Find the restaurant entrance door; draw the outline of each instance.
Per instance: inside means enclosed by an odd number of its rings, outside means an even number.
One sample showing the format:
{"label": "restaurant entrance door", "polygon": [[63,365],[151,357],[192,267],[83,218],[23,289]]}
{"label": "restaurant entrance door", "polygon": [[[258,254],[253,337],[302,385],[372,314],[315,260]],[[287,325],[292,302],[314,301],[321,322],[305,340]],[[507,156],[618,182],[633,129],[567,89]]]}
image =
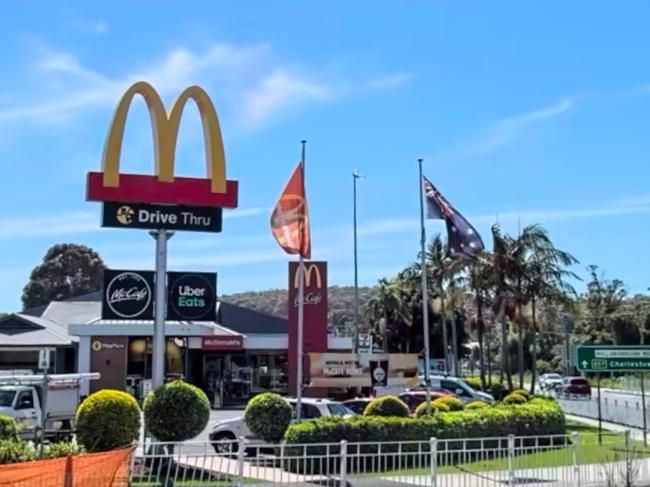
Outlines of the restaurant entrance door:
{"label": "restaurant entrance door", "polygon": [[204,381],[206,392],[212,404],[213,408],[217,409],[229,405],[245,404],[250,396],[252,373],[249,357],[244,354],[228,354],[206,353],[203,359]]}

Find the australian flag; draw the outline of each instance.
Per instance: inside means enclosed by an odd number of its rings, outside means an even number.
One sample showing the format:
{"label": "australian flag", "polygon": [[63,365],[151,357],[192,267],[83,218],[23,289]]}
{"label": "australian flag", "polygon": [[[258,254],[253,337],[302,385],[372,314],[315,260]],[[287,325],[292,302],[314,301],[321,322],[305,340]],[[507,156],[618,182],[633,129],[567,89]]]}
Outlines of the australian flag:
{"label": "australian flag", "polygon": [[473,226],[454,208],[449,203],[433,185],[427,178],[423,176],[423,180],[425,199],[427,207],[427,218],[444,220],[446,224],[448,237],[448,251],[452,257],[456,257],[465,256],[474,257],[485,248],[480,236]]}

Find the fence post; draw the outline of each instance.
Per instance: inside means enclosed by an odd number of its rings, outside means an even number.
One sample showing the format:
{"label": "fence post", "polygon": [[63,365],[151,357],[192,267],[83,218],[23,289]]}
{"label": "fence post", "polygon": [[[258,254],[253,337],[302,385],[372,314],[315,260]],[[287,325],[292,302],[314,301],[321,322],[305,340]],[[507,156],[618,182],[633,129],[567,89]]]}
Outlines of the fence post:
{"label": "fence post", "polygon": [[437,455],[437,439],[432,437],[429,441],[430,445],[430,475],[431,487],[436,487]]}
{"label": "fence post", "polygon": [[515,471],[514,466],[515,444],[515,438],[512,434],[508,436],[508,464],[509,478],[508,485],[512,487],[515,485]]}
{"label": "fence post", "polygon": [[579,467],[578,458],[579,438],[578,433],[574,431],[571,436],[572,448],[572,459],[574,471],[574,475],[577,483],[577,487],[581,487],[580,469]]}
{"label": "fence post", "polygon": [[244,473],[244,462],[246,442],[245,438],[243,436],[239,436],[237,446],[238,446],[237,455],[237,487],[242,487],[243,483]]}
{"label": "fence post", "polygon": [[339,471],[340,477],[340,483],[341,487],[345,487],[347,484],[346,478],[347,474],[347,440],[341,440],[340,445],[340,467]]}

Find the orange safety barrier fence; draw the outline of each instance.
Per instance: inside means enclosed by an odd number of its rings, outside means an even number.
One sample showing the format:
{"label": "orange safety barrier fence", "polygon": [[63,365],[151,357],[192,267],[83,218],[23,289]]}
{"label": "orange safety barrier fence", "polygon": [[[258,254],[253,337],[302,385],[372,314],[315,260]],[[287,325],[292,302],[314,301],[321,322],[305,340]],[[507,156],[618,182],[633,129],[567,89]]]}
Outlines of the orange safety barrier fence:
{"label": "orange safety barrier fence", "polygon": [[128,448],[108,452],[74,455],[52,459],[4,465],[0,465],[0,486],[25,487],[128,487],[128,471],[132,448]]}

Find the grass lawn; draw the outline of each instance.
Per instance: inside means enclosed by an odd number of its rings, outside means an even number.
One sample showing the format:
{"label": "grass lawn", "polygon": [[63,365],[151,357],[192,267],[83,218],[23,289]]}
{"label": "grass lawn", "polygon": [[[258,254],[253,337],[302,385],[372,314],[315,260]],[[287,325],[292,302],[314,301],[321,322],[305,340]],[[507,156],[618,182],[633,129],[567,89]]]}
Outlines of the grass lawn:
{"label": "grass lawn", "polygon": [[[623,459],[625,455],[624,437],[622,433],[603,432],[603,444],[598,444],[598,432],[596,428],[579,423],[567,422],[567,432],[578,432],[578,443],[577,460],[578,464],[591,464],[609,462]],[[515,469],[519,470],[550,467],[568,466],[573,464],[574,448],[570,446],[565,448],[550,449],[545,451],[530,453],[522,452],[515,457],[513,464]],[[508,458],[495,458],[481,461],[476,461],[454,465],[442,465],[437,469],[437,473],[456,473],[462,470],[472,472],[498,471],[508,469]],[[414,469],[405,469],[382,473],[381,475],[422,475],[430,473],[430,467]],[[631,440],[631,447],[635,458],[650,457],[650,449],[643,446],[641,442]],[[444,456],[439,462],[444,463]],[[369,475],[378,475],[378,472]]]}

